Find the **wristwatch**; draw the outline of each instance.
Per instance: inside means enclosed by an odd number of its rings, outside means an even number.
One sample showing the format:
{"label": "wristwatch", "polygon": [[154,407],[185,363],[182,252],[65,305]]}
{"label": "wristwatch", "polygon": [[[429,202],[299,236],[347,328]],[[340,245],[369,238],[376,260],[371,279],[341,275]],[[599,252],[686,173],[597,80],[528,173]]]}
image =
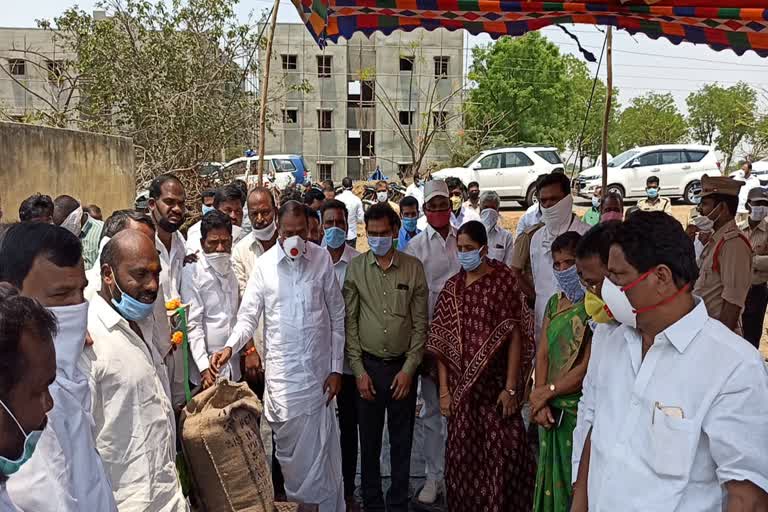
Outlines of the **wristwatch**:
{"label": "wristwatch", "polygon": [[551,383],[548,387],[551,392],[555,392],[555,385]]}

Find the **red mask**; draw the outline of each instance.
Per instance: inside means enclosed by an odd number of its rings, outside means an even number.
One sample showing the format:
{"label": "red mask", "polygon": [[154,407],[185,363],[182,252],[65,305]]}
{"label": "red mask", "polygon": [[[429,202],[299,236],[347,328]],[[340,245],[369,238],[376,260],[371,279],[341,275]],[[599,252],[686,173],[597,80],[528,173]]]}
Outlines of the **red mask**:
{"label": "red mask", "polygon": [[451,210],[447,210],[445,211],[432,212],[428,211],[426,213],[427,221],[432,227],[436,229],[440,229],[448,225],[450,221]]}

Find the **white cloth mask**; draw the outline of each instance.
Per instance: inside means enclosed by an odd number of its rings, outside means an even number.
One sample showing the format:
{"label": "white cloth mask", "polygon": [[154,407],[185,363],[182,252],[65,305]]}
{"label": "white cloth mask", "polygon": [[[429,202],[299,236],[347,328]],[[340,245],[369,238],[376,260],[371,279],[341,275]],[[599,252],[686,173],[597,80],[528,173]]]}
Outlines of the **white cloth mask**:
{"label": "white cloth mask", "polygon": [[377,199],[379,203],[387,202],[388,198],[388,193],[385,191],[379,191],[381,192],[377,192]]}
{"label": "white cloth mask", "polygon": [[205,255],[207,261],[214,271],[221,276],[225,276],[232,271],[231,253],[224,253],[218,252]]}
{"label": "white cloth mask", "polygon": [[496,226],[499,218],[499,212],[492,208],[484,208],[480,213],[480,219],[482,223],[485,227],[488,232]]}
{"label": "white cloth mask", "polygon": [[573,196],[568,195],[551,207],[547,208],[541,207],[542,216],[542,220],[549,231],[554,232],[572,219],[573,211]]}
{"label": "white cloth mask", "polygon": [[267,241],[272,239],[276,230],[276,225],[274,221],[264,228],[258,229],[254,227],[252,230],[256,239],[262,241]]}
{"label": "white cloth mask", "polygon": [[87,328],[88,308],[88,302],[83,302],[82,304],[47,308],[56,318],[58,326],[58,331],[54,341],[56,356],[57,370],[70,380],[74,380],[77,364],[83,352]]}
{"label": "white cloth mask", "polygon": [[79,237],[82,230],[82,222],[83,210],[81,206],[78,206],[74,211],[70,213],[60,226],[61,227],[66,229],[75,235]]}

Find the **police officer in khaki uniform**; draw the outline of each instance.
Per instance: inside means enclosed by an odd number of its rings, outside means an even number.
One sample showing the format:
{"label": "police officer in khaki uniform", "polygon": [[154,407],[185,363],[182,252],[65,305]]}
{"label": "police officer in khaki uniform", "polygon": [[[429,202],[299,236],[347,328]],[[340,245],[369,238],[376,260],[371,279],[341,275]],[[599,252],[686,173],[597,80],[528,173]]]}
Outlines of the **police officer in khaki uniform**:
{"label": "police officer in khaki uniform", "polygon": [[768,302],[768,242],[768,190],[762,187],[756,187],[749,191],[746,205],[749,215],[747,222],[739,226],[748,238],[754,253],[752,279],[742,316],[742,321],[744,336],[755,348],[759,348],[760,340],[763,333],[763,324]]}
{"label": "police officer in khaki uniform", "polygon": [[741,315],[752,280],[752,250],[748,239],[738,228],[734,220],[738,207],[739,191],[743,183],[727,177],[709,177],[705,175],[702,179],[701,201],[698,207],[699,213],[707,219],[700,219],[696,226],[703,231],[713,231],[698,260],[700,274],[694,289],[694,294],[701,297],[704,301],[710,316],[719,320],[736,333],[741,334]]}

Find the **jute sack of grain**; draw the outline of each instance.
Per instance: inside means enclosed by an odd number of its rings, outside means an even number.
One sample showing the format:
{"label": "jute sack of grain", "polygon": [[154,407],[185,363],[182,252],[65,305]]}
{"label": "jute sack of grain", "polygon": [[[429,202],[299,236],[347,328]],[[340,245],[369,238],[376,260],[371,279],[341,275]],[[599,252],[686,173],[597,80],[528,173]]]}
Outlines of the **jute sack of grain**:
{"label": "jute sack of grain", "polygon": [[272,512],[274,508],[274,499],[272,483],[260,434],[258,420],[262,412],[262,404],[246,383],[236,383],[222,381],[192,398],[181,413],[181,431],[183,452],[193,479],[196,494],[199,498],[201,509],[208,512]]}

